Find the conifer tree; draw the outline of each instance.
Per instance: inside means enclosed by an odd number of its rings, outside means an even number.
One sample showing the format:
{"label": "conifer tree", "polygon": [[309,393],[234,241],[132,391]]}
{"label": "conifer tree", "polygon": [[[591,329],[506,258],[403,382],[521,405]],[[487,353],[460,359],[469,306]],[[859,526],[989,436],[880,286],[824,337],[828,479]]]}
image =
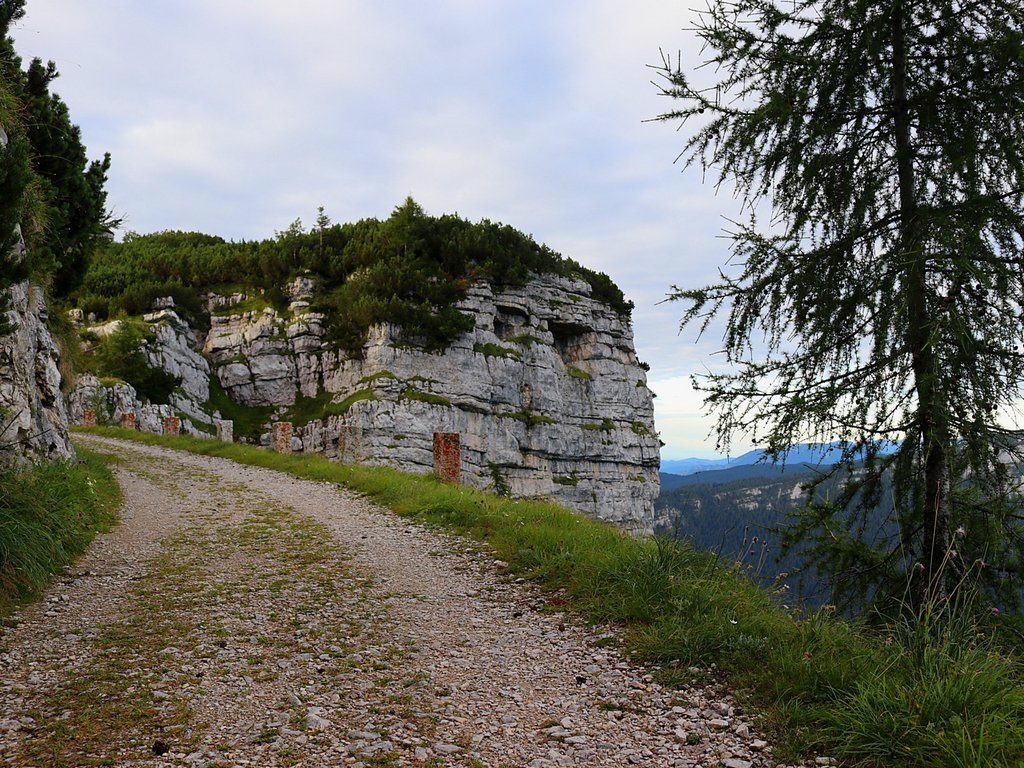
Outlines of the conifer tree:
{"label": "conifer tree", "polygon": [[27,141],[30,148],[31,182],[36,218],[46,226],[25,227],[33,271],[39,275],[47,275],[53,291],[58,295],[67,295],[79,285],[92,253],[121,222],[106,209],[105,183],[110,165],[109,155],[98,161],[89,161],[79,128],[72,123],[67,105],[49,88],[59,74],[54,63],[33,59],[25,70],[10,35],[10,27],[24,16],[25,0],[0,0],[0,92],[3,106],[9,108],[12,125],[5,126],[18,142]]}
{"label": "conifer tree", "polygon": [[13,330],[7,315],[11,299],[9,287],[27,275],[27,266],[23,254],[16,249],[20,234],[17,228],[22,216],[25,190],[30,178],[29,151],[28,141],[15,129],[21,126],[16,112],[18,101],[9,83],[10,79],[5,63],[13,59],[13,48],[7,36],[9,25],[24,15],[24,0],[0,0],[0,127],[4,132],[6,140],[0,150],[0,334],[6,334]]}
{"label": "conifer tree", "polygon": [[[696,289],[673,289],[672,297],[689,303],[682,322],[706,329],[716,316],[725,322],[724,347],[731,369],[700,378],[723,448],[736,433],[751,433],[777,459],[795,442],[840,440],[846,486],[837,499],[814,501],[790,531],[789,544],[804,546],[846,598],[883,598],[910,590],[918,605],[943,598],[975,568],[988,588],[1006,597],[1018,587],[1024,551],[1020,497],[1014,489],[1020,459],[1012,417],[1024,384],[1024,7],[1016,0],[711,0],[695,27],[704,47],[699,67],[665,58],[659,67],[662,93],[677,103],[658,119],[697,124],[681,155],[739,193],[749,217],[730,228],[732,258],[716,283]],[[889,512],[877,526],[869,511],[880,505]]]}

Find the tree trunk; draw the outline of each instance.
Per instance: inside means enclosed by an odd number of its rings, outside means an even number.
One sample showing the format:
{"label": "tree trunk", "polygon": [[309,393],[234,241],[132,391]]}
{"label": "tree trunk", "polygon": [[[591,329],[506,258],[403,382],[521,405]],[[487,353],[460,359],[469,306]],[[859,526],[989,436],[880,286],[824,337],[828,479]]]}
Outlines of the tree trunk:
{"label": "tree trunk", "polygon": [[894,138],[900,201],[900,246],[897,251],[907,266],[903,283],[907,304],[906,325],[917,401],[917,420],[921,434],[923,485],[914,501],[923,518],[923,536],[917,595],[921,607],[946,595],[944,573],[948,549],[949,521],[949,443],[948,426],[944,414],[945,406],[933,336],[934,322],[928,302],[928,258],[922,246],[921,225],[917,213],[911,121],[907,95],[907,66],[904,31],[905,22],[902,3],[896,1],[892,16],[893,91]]}

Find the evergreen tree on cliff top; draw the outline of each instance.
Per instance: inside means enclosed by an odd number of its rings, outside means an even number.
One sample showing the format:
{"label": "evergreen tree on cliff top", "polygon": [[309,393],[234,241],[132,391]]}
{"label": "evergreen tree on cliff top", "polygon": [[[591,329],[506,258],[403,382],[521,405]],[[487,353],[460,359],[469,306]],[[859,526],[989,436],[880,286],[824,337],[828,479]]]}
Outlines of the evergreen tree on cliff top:
{"label": "evergreen tree on cliff top", "polygon": [[[0,147],[0,336],[14,330],[7,315],[11,302],[10,287],[28,275],[28,265],[22,253],[17,248],[20,232],[17,227],[21,222],[25,205],[25,194],[31,178],[30,158],[31,148],[21,128],[21,121],[17,112],[20,105],[15,95],[13,86],[5,66],[0,75],[0,123],[6,138],[4,146]],[[5,60],[12,47],[6,33],[12,23],[23,15],[23,1],[0,0],[0,59]]]}
{"label": "evergreen tree on cliff top", "polygon": [[[702,67],[664,60],[662,92],[679,104],[658,119],[696,123],[682,157],[715,173],[720,184],[736,188],[750,217],[730,231],[732,258],[716,284],[674,292],[671,297],[690,303],[682,321],[705,329],[715,316],[725,320],[724,348],[732,371],[699,378],[708,405],[717,415],[720,448],[736,433],[749,432],[779,458],[793,442],[841,440],[847,484],[840,498],[813,503],[790,531],[790,545],[801,541],[845,598],[897,596],[908,590],[920,604],[944,597],[976,568],[988,588],[1006,595],[1024,566],[1020,500],[1007,459],[1018,456],[1011,412],[1019,407],[1024,370],[1024,159],[1024,7],[1016,0],[712,1],[695,28],[704,45]],[[882,527],[872,527],[867,509],[880,502],[891,513]],[[885,441],[901,441],[898,452],[884,456]]]}
{"label": "evergreen tree on cliff top", "polygon": [[[109,154],[100,161],[89,162],[79,127],[72,123],[67,106],[57,94],[51,92],[50,85],[59,75],[54,63],[33,59],[24,71],[9,34],[11,26],[24,16],[25,0],[0,0],[0,76],[5,110],[13,124],[4,127],[16,137],[15,146],[27,141],[30,148],[31,182],[28,187],[36,206],[26,206],[34,212],[34,226],[23,227],[30,249],[32,270],[39,276],[47,276],[56,295],[65,295],[78,286],[84,276],[91,254],[119,222],[106,209],[106,176],[110,166]],[[10,210],[12,197],[2,203]]]}

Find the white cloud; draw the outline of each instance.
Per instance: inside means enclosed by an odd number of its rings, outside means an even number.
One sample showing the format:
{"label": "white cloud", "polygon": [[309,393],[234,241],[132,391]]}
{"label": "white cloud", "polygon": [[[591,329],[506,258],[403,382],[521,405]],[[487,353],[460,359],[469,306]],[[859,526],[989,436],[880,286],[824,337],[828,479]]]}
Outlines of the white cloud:
{"label": "white cloud", "polygon": [[658,305],[672,284],[692,285],[708,280],[725,257],[726,244],[716,238],[723,215],[735,212],[735,203],[672,164],[684,140],[670,125],[641,122],[668,108],[650,82],[660,47],[693,55],[686,5],[647,0],[625,4],[608,0],[474,2],[470,0],[357,2],[353,0],[163,0],[143,3],[130,0],[33,0],[16,35],[19,52],[56,60],[63,74],[56,90],[66,99],[93,155],[111,151],[110,204],[139,232],[170,228],[205,230],[236,238],[267,236],[300,215],[308,221],[322,203],[335,221],[385,215],[409,193],[430,211],[505,221],[586,265],[609,273],[636,303],[635,334],[639,355],[650,363],[658,397],[658,424],[670,445],[665,455],[679,455],[679,445],[707,451],[708,421],[680,381],[703,365],[718,346],[713,337],[694,345],[692,333],[678,334],[679,305]]}

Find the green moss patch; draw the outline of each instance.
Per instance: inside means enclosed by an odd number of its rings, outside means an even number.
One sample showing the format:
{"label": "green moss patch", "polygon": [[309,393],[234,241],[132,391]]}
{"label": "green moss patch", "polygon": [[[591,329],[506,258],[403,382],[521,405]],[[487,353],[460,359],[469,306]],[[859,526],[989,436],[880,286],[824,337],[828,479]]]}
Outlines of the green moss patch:
{"label": "green moss patch", "polygon": [[450,407],[452,406],[450,399],[441,395],[421,391],[410,387],[406,387],[402,394],[403,398],[427,403],[431,405]]}
{"label": "green moss patch", "polygon": [[361,378],[358,383],[363,384],[371,384],[377,381],[390,379],[393,380],[398,380],[398,378],[395,374],[385,368],[384,370],[379,371]]}
{"label": "green moss patch", "polygon": [[567,371],[570,377],[578,379],[590,380],[593,378],[591,374],[578,368],[573,366],[568,366]]}
{"label": "green moss patch", "polygon": [[360,401],[375,401],[379,399],[372,388],[365,388],[353,392],[342,400],[336,403],[331,403],[326,406],[324,412],[325,415],[343,415],[347,413],[353,404]]}
{"label": "green moss patch", "polygon": [[532,411],[523,410],[515,412],[498,412],[493,415],[502,418],[508,418],[523,422],[529,426],[545,424],[552,424],[557,423],[554,419],[542,414],[539,414]]}
{"label": "green moss patch", "polygon": [[478,342],[473,344],[473,351],[477,353],[482,354],[486,357],[490,357],[509,358],[517,360],[521,360],[521,353],[517,350],[494,343],[480,343]]}

